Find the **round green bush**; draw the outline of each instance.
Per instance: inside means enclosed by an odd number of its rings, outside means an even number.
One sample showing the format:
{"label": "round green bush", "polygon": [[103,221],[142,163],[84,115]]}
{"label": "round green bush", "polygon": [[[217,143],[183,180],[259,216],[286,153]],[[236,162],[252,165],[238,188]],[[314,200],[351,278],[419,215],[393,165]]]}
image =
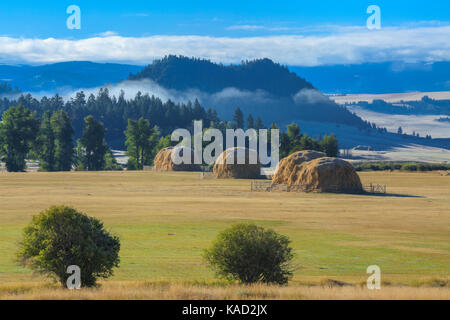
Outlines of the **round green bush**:
{"label": "round green bush", "polygon": [[221,232],[210,249],[206,250],[204,256],[206,260],[219,276],[231,280],[236,280],[246,284],[259,282],[266,283],[286,284],[292,275],[292,271],[290,267],[290,262],[293,257],[292,248],[289,247],[290,241],[287,236],[280,235],[271,229],[267,230],[252,224],[237,224]]}
{"label": "round green bush", "polygon": [[64,206],[54,206],[33,217],[31,222],[24,230],[24,234],[18,254],[19,261],[24,265],[40,273],[58,280],[64,287],[70,274],[66,273],[68,265],[77,265],[81,271],[81,286],[89,287],[96,286],[96,278],[107,278],[113,274],[113,268],[119,266],[119,258],[120,242],[118,237],[112,235],[104,229],[102,222],[97,219],[78,212],[72,208]]}

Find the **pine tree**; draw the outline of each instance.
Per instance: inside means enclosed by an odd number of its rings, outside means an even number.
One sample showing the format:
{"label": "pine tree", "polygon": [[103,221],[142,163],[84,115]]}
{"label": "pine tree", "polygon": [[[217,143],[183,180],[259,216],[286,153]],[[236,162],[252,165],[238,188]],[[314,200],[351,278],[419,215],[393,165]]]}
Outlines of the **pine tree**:
{"label": "pine tree", "polygon": [[55,149],[55,153],[54,157],[55,165],[55,170],[60,171],[70,171],[73,164],[74,150],[73,140],[74,130],[72,126],[71,122],[67,113],[61,110],[57,110],[52,116],[51,119],[51,123],[53,131],[55,142],[54,141]]}
{"label": "pine tree", "polygon": [[262,129],[266,128],[265,127],[260,117],[258,116],[255,122],[254,128],[257,130]]}
{"label": "pine tree", "polygon": [[108,150],[108,148],[104,139],[106,131],[102,123],[97,121],[91,116],[87,116],[84,120],[85,124],[80,141],[80,144],[83,150],[83,153],[80,160],[82,163],[85,170],[92,171],[96,171],[103,170],[105,166],[105,155]]}
{"label": "pine tree", "polygon": [[38,158],[40,171],[55,171],[55,142],[54,131],[52,127],[51,120],[51,116],[50,111],[46,111],[43,115],[39,132],[34,148]]}
{"label": "pine tree", "polygon": [[326,134],[320,143],[321,151],[325,152],[328,157],[337,157],[339,153],[338,145],[338,141],[336,137],[332,134],[328,136]]}
{"label": "pine tree", "polygon": [[39,120],[34,113],[21,105],[12,107],[3,113],[0,125],[0,152],[5,161],[7,170],[11,172],[16,172],[25,171],[26,167],[25,159],[36,139],[37,132],[39,131]]}
{"label": "pine tree", "polygon": [[254,129],[255,127],[253,116],[250,113],[246,120],[246,128],[249,129]]}
{"label": "pine tree", "polygon": [[244,119],[243,113],[239,107],[237,108],[236,108],[234,113],[233,120],[234,123],[235,129],[239,129],[237,128],[243,129],[244,127],[244,122],[243,117]]}
{"label": "pine tree", "polygon": [[130,119],[128,121],[128,126],[125,132],[126,137],[127,155],[129,155],[129,168],[134,168],[142,170],[145,165],[149,165],[151,160],[152,150],[152,142],[151,138],[154,133],[150,127],[150,123],[147,119],[140,118],[138,121]]}

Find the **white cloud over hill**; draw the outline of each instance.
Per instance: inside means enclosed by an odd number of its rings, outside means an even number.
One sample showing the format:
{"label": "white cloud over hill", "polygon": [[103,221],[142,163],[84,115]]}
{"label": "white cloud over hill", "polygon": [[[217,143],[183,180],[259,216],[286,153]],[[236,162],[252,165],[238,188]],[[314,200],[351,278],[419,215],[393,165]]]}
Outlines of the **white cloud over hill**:
{"label": "white cloud over hill", "polygon": [[103,62],[124,62],[140,64],[148,63],[155,58],[170,54],[174,54],[207,58],[217,62],[238,63],[244,59],[250,59],[267,57],[284,64],[311,66],[329,64],[354,64],[366,62],[401,61],[409,62],[422,61],[450,61],[450,26],[388,27],[372,31],[362,28],[344,28],[333,33],[316,35],[291,35],[243,37],[177,36],[123,37],[110,32],[95,37],[77,40],[49,38],[45,39],[0,37],[0,63],[31,63],[36,64],[78,60],[85,60]]}

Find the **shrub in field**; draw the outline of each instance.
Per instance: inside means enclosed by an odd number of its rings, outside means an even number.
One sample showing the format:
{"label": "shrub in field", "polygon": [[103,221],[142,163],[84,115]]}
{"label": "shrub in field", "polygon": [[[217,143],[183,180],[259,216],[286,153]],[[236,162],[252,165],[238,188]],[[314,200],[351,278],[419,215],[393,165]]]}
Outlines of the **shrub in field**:
{"label": "shrub in field", "polygon": [[81,271],[81,285],[87,287],[96,286],[96,278],[106,278],[112,275],[114,266],[118,268],[120,244],[119,239],[104,229],[102,222],[97,219],[78,212],[72,208],[64,206],[54,206],[33,217],[31,222],[24,230],[24,235],[18,254],[18,258],[21,263],[40,273],[56,278],[64,287],[70,274],[66,273],[68,265],[77,265]]}
{"label": "shrub in field", "polygon": [[421,171],[444,170],[450,170],[450,164],[443,163],[439,164],[429,163],[413,163],[415,162],[407,163],[397,163],[387,162],[371,163],[367,163],[359,164],[354,167],[358,171],[367,171],[390,170],[415,171]]}
{"label": "shrub in field", "polygon": [[414,163],[407,163],[403,165],[402,164],[401,170],[410,171],[417,171],[418,167],[418,165]]}
{"label": "shrub in field", "polygon": [[272,230],[267,230],[252,224],[237,224],[221,232],[211,248],[205,251],[205,259],[217,273],[220,276],[230,280],[236,280],[246,284],[259,282],[266,283],[286,284],[292,275],[292,271],[290,267],[290,262],[293,257],[292,248],[289,247],[290,241],[287,236],[280,235]]}

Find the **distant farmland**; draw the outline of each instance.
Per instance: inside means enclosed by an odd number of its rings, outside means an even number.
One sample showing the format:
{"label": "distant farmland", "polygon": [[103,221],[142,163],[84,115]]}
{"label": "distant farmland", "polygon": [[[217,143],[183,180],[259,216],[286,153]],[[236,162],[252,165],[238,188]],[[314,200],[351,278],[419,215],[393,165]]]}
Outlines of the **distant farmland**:
{"label": "distant farmland", "polygon": [[[305,193],[250,192],[250,180],[228,180],[200,179],[198,173],[162,172],[124,172],[15,173],[0,173],[0,298],[127,298],[238,298],[261,297],[286,299],[358,297],[417,298],[450,298],[450,176],[442,176],[437,172],[418,173],[400,172],[360,172],[363,183],[386,183],[388,195],[382,196]],[[34,215],[53,204],[67,204],[101,219],[110,230],[121,237],[121,265],[112,278],[104,282],[103,288],[78,292],[72,296],[50,284],[49,280],[33,275],[30,270],[19,267],[14,263],[14,256],[22,229]],[[232,224],[244,221],[250,221],[289,236],[295,251],[295,275],[288,288],[257,287],[246,288],[247,295],[241,295],[243,289],[217,280],[202,260],[201,255],[220,231]],[[371,294],[363,285],[367,279],[366,268],[370,265],[380,265],[382,277],[382,291]],[[353,285],[335,288],[334,283]]]}

